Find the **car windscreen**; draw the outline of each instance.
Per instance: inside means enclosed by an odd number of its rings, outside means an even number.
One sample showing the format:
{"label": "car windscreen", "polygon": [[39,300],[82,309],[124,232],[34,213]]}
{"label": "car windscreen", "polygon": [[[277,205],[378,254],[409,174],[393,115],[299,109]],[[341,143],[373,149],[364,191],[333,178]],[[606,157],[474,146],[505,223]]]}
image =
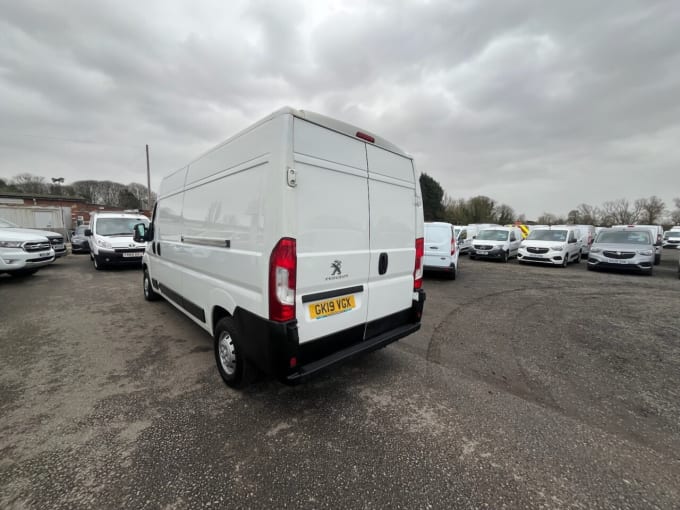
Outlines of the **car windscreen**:
{"label": "car windscreen", "polygon": [[652,241],[649,232],[645,231],[612,231],[608,232],[601,232],[596,239],[596,243],[619,244],[630,244],[651,245]]}
{"label": "car windscreen", "polygon": [[96,223],[96,234],[103,236],[114,236],[119,235],[124,236],[133,235],[133,226],[139,223],[143,223],[148,226],[148,220],[140,218],[99,218]]}
{"label": "car windscreen", "polygon": [[526,240],[549,241],[553,241],[562,242],[566,241],[568,231],[564,230],[556,230],[547,229],[543,230],[535,230],[531,231]]}
{"label": "car windscreen", "polygon": [[439,244],[447,242],[450,238],[450,227],[425,227],[425,243]]}
{"label": "car windscreen", "polygon": [[504,230],[489,229],[487,230],[483,230],[478,234],[477,239],[478,240],[507,241],[509,234],[509,232]]}
{"label": "car windscreen", "polygon": [[674,239],[680,238],[680,231],[670,231],[672,232],[667,232],[664,236],[664,238],[669,239],[673,238]]}
{"label": "car windscreen", "polygon": [[86,230],[90,227],[88,226],[80,226],[76,228],[75,235],[82,236],[84,236],[85,230]]}

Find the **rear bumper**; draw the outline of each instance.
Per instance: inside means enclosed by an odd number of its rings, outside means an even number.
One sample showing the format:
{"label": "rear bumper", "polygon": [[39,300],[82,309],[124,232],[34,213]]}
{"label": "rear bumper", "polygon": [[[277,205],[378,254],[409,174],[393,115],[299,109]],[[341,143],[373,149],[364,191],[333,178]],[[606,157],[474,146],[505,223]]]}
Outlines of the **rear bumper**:
{"label": "rear bumper", "polygon": [[425,265],[423,266],[423,270],[427,272],[442,272],[451,273],[456,271],[456,268],[454,264],[449,265],[451,266],[441,266]]}
{"label": "rear bumper", "polygon": [[367,352],[382,348],[418,330],[420,325],[425,298],[425,291],[419,290],[418,301],[413,300],[411,308],[402,311],[369,323],[360,325],[325,337],[301,344],[298,337],[297,322],[279,323],[267,320],[237,307],[234,316],[236,326],[245,340],[242,347],[246,357],[265,373],[275,377],[288,384],[296,384],[323,370]]}

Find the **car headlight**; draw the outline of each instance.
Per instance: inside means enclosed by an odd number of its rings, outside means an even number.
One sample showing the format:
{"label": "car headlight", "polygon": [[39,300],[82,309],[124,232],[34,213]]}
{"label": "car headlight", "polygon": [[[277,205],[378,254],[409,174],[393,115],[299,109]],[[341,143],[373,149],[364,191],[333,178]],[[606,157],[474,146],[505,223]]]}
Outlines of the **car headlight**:
{"label": "car headlight", "polygon": [[599,253],[603,250],[600,248],[592,247],[590,250],[591,253]]}
{"label": "car headlight", "polygon": [[649,256],[653,255],[654,252],[651,250],[638,250],[637,253],[644,256]]}
{"label": "car headlight", "polygon": [[565,246],[563,244],[561,245],[555,245],[550,247],[551,250],[556,251],[563,251]]}
{"label": "car headlight", "polygon": [[0,248],[21,248],[22,242],[18,241],[0,241]]}
{"label": "car headlight", "polygon": [[97,239],[96,242],[97,245],[103,248],[108,249],[112,249],[112,244],[107,241],[101,239]]}

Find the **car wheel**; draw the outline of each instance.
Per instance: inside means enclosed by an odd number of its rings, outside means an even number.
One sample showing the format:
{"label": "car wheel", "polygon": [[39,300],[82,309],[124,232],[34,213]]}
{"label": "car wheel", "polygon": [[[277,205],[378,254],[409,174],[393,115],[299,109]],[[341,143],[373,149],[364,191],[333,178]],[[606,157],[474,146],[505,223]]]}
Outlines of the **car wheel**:
{"label": "car wheel", "polygon": [[218,370],[222,378],[227,385],[233,388],[243,388],[253,381],[255,373],[255,368],[242,356],[241,344],[242,340],[233,320],[231,317],[225,317],[218,322],[215,328],[214,339],[214,351]]}
{"label": "car wheel", "polygon": [[448,276],[450,280],[455,280],[457,271],[455,265],[449,273]]}
{"label": "car wheel", "polygon": [[13,277],[24,277],[29,276],[34,274],[38,271],[37,267],[32,269],[23,269],[11,271],[8,272],[9,275]]}
{"label": "car wheel", "polygon": [[103,263],[100,261],[98,256],[94,255],[92,258],[94,268],[96,269],[94,270],[101,270],[105,267]]}
{"label": "car wheel", "polygon": [[590,271],[594,271],[595,269],[595,267],[590,265],[589,263],[587,266],[587,270]]}
{"label": "car wheel", "polygon": [[562,261],[561,267],[566,268],[568,264],[568,258],[570,257],[566,253],[563,259],[563,263]]}
{"label": "car wheel", "polygon": [[659,265],[661,261],[661,255],[659,254],[657,255],[655,255],[654,264],[655,265]]}
{"label": "car wheel", "polygon": [[509,255],[507,251],[505,251],[503,255],[502,260],[505,263],[507,263],[509,259]]}
{"label": "car wheel", "polygon": [[144,296],[145,300],[150,301],[155,301],[159,300],[161,296],[157,293],[153,289],[151,280],[148,273],[148,269],[144,269],[143,278],[143,288]]}
{"label": "car wheel", "polygon": [[582,256],[581,252],[579,251],[575,259],[574,260],[575,263],[579,264],[581,260]]}

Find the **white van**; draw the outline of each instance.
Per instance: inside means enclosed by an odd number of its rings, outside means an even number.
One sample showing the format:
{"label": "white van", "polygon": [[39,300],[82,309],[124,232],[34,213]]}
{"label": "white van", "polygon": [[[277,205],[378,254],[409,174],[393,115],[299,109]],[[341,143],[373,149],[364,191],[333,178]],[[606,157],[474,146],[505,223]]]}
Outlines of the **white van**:
{"label": "white van", "polygon": [[521,244],[518,255],[519,263],[529,262],[565,266],[570,262],[580,263],[582,246],[579,229],[572,225],[555,226],[534,228]]}
{"label": "white van", "polygon": [[517,256],[522,238],[522,231],[517,227],[509,227],[493,226],[479,231],[472,243],[472,250],[470,254],[470,259],[483,258],[490,258],[499,259],[506,263],[511,258]]}
{"label": "white van", "polygon": [[596,230],[594,225],[584,225],[578,224],[576,225],[564,225],[568,228],[573,228],[577,229],[579,242],[581,243],[581,258],[587,258],[590,251],[590,248],[595,239],[596,235]]}
{"label": "white van", "polygon": [[149,219],[141,214],[137,214],[114,212],[92,212],[90,216],[90,226],[83,234],[88,238],[90,257],[96,270],[100,270],[109,266],[140,265],[146,244],[133,241],[133,227],[140,222],[149,225]]}
{"label": "white van", "polygon": [[136,240],[149,242],[143,260],[143,289],[148,301],[161,295],[213,336],[217,367],[226,384],[238,388],[251,380],[254,367],[292,384],[320,370],[364,352],[377,349],[419,330],[425,295],[422,290],[423,214],[421,191],[412,158],[387,141],[357,127],[314,113],[284,107],[223,143],[163,180],[149,230],[142,224],[136,226]]}
{"label": "white van", "polygon": [[469,253],[472,245],[472,237],[469,235],[467,226],[458,225],[454,225],[454,231],[456,239],[456,243],[459,254],[463,255],[464,254]]}
{"label": "white van", "polygon": [[454,226],[452,224],[443,222],[430,222],[424,224],[424,251],[423,266],[425,271],[439,271],[446,272],[451,279],[455,279],[458,271],[458,265],[459,251],[456,247],[456,238]]}
{"label": "white van", "polygon": [[653,241],[655,252],[654,265],[659,265],[661,261],[663,246],[663,227],[659,225],[615,225],[611,228],[624,229],[644,228],[649,230]]}

